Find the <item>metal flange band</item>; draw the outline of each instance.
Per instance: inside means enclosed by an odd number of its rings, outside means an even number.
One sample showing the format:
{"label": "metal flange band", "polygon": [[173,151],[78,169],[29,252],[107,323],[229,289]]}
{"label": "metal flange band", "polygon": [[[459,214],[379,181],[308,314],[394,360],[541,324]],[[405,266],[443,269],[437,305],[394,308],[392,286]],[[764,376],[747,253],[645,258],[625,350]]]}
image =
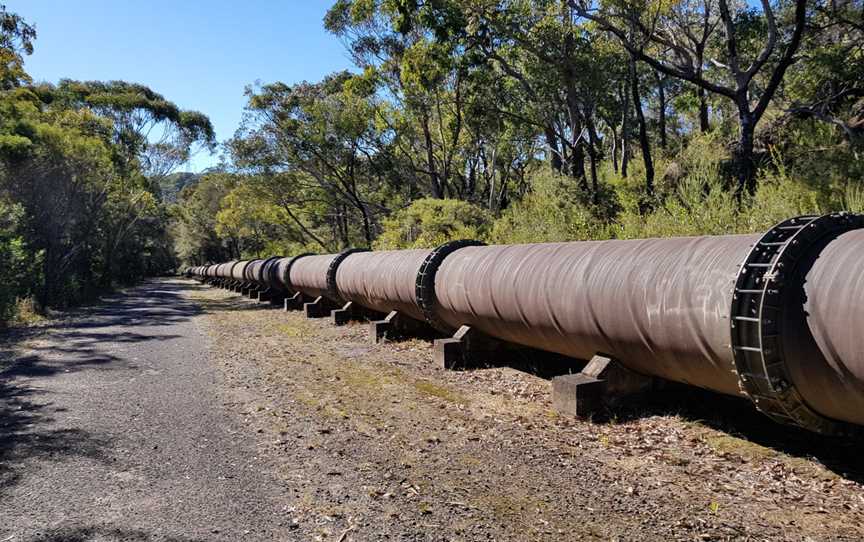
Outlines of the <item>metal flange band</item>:
{"label": "metal flange band", "polygon": [[339,265],[351,254],[362,252],[368,252],[371,250],[367,248],[350,248],[342,251],[330,262],[327,272],[326,283],[328,296],[334,301],[341,301],[341,296],[339,295],[336,277]]}
{"label": "metal flange band", "polygon": [[754,246],[741,266],[736,280],[730,314],[731,344],[734,364],[733,372],[738,376],[740,391],[754,402],[757,409],[775,421],[804,428],[824,434],[844,434],[847,430],[847,424],[827,418],[812,409],[804,400],[791,379],[783,349],[781,322],[788,296],[784,295],[784,288],[794,274],[799,263],[813,245],[829,236],[864,227],[864,216],[845,213],[835,213],[822,216],[800,216],[780,223],[764,234]]}
{"label": "metal flange band", "polygon": [[[281,278],[282,283],[285,287],[286,291],[293,293],[297,291],[293,287],[290,280],[290,271],[296,261],[301,258],[307,256],[315,255],[314,253],[308,252],[291,257],[286,266],[284,274]],[[273,266],[272,270],[271,272],[275,274],[278,270],[278,266]],[[280,277],[275,277],[273,278],[277,279]]]}
{"label": "metal flange band", "polygon": [[485,246],[484,242],[473,240],[464,239],[451,241],[440,245],[427,255],[420,267],[415,284],[415,294],[418,305],[424,316],[425,321],[436,330],[443,332],[451,331],[450,327],[438,318],[435,311],[437,300],[435,292],[435,275],[446,257],[457,250],[465,247],[476,246]]}
{"label": "metal flange band", "polygon": [[262,286],[265,290],[269,290],[272,286],[267,275],[270,273],[270,266],[282,257],[277,256],[266,258],[262,263],[259,272],[259,276],[256,280],[258,284]]}

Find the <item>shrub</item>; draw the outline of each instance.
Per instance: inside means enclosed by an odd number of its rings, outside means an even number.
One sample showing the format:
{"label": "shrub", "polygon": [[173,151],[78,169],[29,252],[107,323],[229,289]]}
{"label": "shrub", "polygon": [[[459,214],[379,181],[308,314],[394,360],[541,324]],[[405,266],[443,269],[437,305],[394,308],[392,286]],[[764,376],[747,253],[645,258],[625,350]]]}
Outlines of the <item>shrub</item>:
{"label": "shrub", "polygon": [[501,244],[582,240],[607,237],[609,233],[606,218],[617,213],[617,200],[612,190],[601,191],[596,203],[591,202],[591,197],[583,193],[573,178],[558,174],[548,168],[543,168],[531,176],[531,191],[507,208],[493,225],[489,241]]}
{"label": "shrub", "polygon": [[30,279],[28,275],[30,258],[26,245],[18,232],[20,224],[25,214],[22,206],[10,204],[0,200],[0,327],[9,321],[15,314],[18,297],[26,294],[26,287]]}
{"label": "shrub", "polygon": [[478,206],[459,200],[423,198],[416,200],[409,206],[398,211],[383,221],[383,230],[373,247],[379,250],[410,248],[432,248],[450,240],[459,239],[480,239],[485,238],[491,218],[488,212]]}

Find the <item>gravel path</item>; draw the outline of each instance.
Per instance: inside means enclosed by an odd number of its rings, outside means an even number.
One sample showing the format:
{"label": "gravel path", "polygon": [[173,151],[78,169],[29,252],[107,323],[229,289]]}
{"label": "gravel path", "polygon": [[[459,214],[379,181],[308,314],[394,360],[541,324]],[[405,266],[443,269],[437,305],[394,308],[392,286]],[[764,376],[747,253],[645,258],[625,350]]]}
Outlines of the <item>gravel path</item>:
{"label": "gravel path", "polygon": [[47,326],[35,337],[0,353],[0,542],[38,541],[167,540],[283,540],[290,537],[291,526],[283,508],[285,487],[276,480],[237,418],[223,406],[217,369],[209,361],[210,339],[199,330],[198,308],[179,294],[190,284],[164,280],[138,287],[58,324]]}

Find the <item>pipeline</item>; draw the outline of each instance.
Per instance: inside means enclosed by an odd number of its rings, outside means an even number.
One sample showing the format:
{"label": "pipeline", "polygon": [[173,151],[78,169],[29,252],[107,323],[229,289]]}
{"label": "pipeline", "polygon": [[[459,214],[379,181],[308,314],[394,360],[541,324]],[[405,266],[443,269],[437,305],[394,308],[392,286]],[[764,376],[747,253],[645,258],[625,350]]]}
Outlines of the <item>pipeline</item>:
{"label": "pipeline", "polygon": [[[356,251],[269,260],[269,265],[247,264],[268,271],[243,274],[246,283],[328,299],[336,306],[348,302],[378,313],[394,312],[448,334],[464,325],[493,339],[586,360],[599,353],[613,357],[632,372],[751,399],[757,409],[776,421],[827,434],[841,434],[864,424],[864,335],[856,328],[864,319],[864,217],[845,213],[790,218],[764,234],[486,246],[472,241],[451,242],[432,250]],[[192,268],[189,274],[208,281],[225,274],[225,266]]]}

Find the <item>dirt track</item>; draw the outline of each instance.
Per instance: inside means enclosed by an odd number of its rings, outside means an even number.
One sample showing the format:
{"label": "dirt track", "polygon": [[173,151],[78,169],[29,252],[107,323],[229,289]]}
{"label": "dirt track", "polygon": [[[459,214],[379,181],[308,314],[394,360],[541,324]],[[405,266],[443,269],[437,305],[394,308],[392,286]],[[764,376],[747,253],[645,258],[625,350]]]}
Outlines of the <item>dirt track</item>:
{"label": "dirt track", "polygon": [[[385,540],[803,540],[864,539],[864,494],[860,443],[840,444],[776,426],[758,416],[746,403],[699,392],[677,392],[626,403],[607,423],[589,423],[556,416],[549,409],[547,380],[506,368],[450,373],[433,365],[430,344],[419,340],[370,346],[362,323],[341,328],[269,308],[221,291],[176,281],[132,291],[119,305],[94,310],[62,328],[28,342],[32,359],[15,362],[0,378],[0,433],[4,443],[0,451],[0,540]],[[46,535],[50,521],[78,538]],[[181,287],[195,305],[176,296]]]}

